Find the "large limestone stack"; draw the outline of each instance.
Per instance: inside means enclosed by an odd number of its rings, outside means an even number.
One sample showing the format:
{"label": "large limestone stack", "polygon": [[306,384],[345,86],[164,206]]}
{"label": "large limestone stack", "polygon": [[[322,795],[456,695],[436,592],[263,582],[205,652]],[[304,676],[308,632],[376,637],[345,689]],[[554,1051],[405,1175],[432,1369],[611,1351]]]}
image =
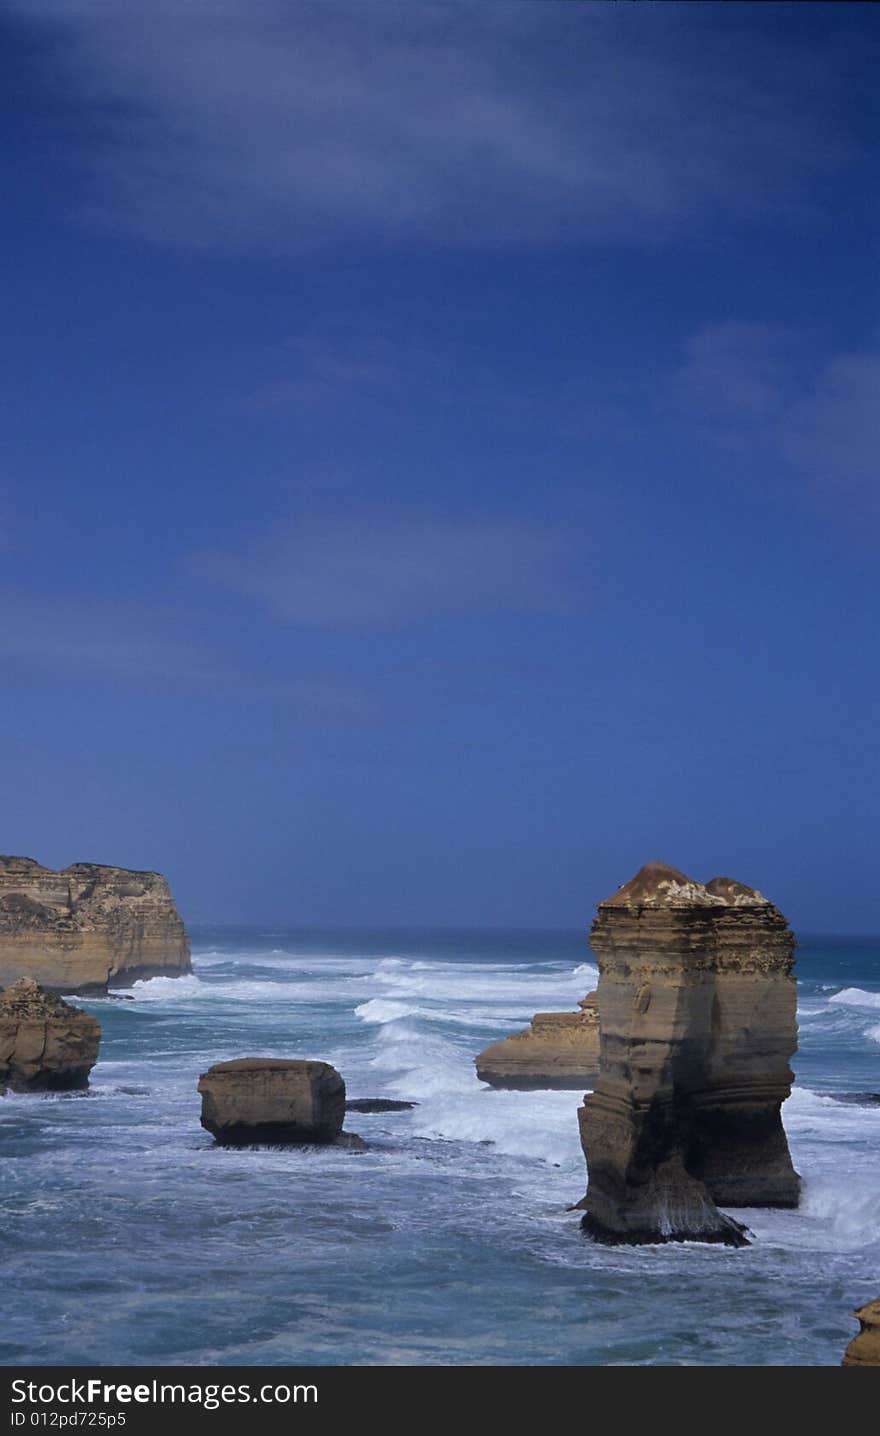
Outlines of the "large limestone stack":
{"label": "large limestone stack", "polygon": [[702,884],[663,864],[650,863],[599,908],[590,937],[600,965],[599,1004],[601,1030],[599,1081],[580,1112],[582,1141],[588,1165],[585,1228],[602,1241],[627,1242],[691,1239],[741,1245],[746,1239],[741,1226],[719,1212],[715,1202],[728,1206],[797,1206],[800,1182],[792,1166],[779,1111],[793,1081],[789,1061],[797,1045],[794,939],[783,915],[757,891],[725,878]]}
{"label": "large limestone stack", "polygon": [[318,1061],[265,1058],[245,1058],[216,1064],[200,1077],[198,1090],[202,1097],[201,1123],[223,1146],[257,1143],[329,1143],[341,1137],[345,1113],[346,1091],[342,1077],[331,1065]]}
{"label": "large limestone stack", "polygon": [[0,996],[0,1090],[33,1091],[78,1089],[87,1087],[89,1074],[97,1059],[100,1040],[100,1026],[96,1018],[75,1008],[52,993],[45,992],[32,978],[23,978],[4,990]]}
{"label": "large limestone stack", "polygon": [[846,1366],[880,1366],[880,1297],[852,1313],[860,1322],[860,1331],[850,1342],[847,1347],[841,1365]]}
{"label": "large limestone stack", "polygon": [[137,979],[159,975],[175,976],[191,971],[189,940],[163,875],[94,864],[76,864],[60,871],[48,870],[30,858],[0,856],[0,984],[5,985],[26,974],[45,986],[65,993],[131,985]]}
{"label": "large limestone stack", "polygon": [[580,1001],[578,1013],[538,1013],[528,1028],[490,1045],[474,1059],[478,1078],[494,1087],[522,1090],[547,1089],[581,1090],[594,1084],[598,1069],[599,1045],[599,1026],[597,997],[595,993]]}

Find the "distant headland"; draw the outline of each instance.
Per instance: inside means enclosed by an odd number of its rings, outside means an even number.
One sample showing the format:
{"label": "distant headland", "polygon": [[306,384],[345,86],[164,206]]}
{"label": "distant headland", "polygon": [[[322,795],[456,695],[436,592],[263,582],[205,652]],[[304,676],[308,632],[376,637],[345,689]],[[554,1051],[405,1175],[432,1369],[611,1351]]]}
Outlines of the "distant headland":
{"label": "distant headland", "polygon": [[61,870],[50,870],[29,857],[0,855],[0,986],[7,986],[21,977],[32,977],[47,989],[68,993],[128,986],[137,980],[157,976],[178,976],[191,971],[189,939],[164,875],[91,863],[78,863]]}

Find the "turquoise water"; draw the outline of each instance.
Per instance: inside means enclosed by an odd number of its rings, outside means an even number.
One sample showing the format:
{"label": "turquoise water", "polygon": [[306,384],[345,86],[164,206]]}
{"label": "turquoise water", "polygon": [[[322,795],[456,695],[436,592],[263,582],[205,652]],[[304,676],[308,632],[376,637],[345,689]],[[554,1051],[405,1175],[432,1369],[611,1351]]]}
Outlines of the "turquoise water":
{"label": "turquoise water", "polygon": [[[880,1091],[880,940],[804,939],[799,953],[799,1079],[783,1114],[805,1195],[799,1212],[741,1212],[756,1240],[742,1252],[694,1245],[633,1249],[601,1248],[584,1239],[570,1205],[586,1186],[573,1092],[491,1092],[476,1081],[471,1058],[489,1041],[524,1025],[537,1010],[570,1008],[595,985],[596,971],[582,933],[322,932],[204,929],[194,933],[194,976],[138,984],[132,1001],[84,1001],[104,1026],[101,1054],[89,1093],[0,1100],[2,1243],[7,1283],[17,1291],[15,1324],[4,1327],[0,1360],[8,1364],[837,1364],[854,1328],[850,1309],[880,1292],[880,1106],[843,1104],[834,1095]],[[340,1067],[352,1096],[392,1096],[419,1102],[410,1113],[350,1116],[348,1126],[370,1140],[369,1152],[216,1149],[199,1124],[198,1074],[213,1062],[247,1054],[321,1057]]]}

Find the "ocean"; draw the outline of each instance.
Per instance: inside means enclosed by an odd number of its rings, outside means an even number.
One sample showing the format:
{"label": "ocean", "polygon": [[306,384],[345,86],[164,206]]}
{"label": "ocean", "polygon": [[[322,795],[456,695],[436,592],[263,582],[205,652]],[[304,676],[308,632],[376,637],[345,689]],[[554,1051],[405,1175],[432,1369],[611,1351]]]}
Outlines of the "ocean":
{"label": "ocean", "polygon": [[[852,1094],[880,1093],[880,940],[801,938],[798,956],[800,1046],[784,1121],[805,1192],[799,1211],[739,1211],[755,1239],[742,1251],[694,1244],[612,1249],[589,1242],[569,1207],[586,1189],[574,1092],[508,1092],[486,1089],[475,1077],[472,1057],[487,1043],[526,1025],[536,1011],[573,1009],[598,978],[584,933],[195,929],[192,976],[138,983],[127,1000],[81,1000],[103,1025],[101,1055],[88,1092],[0,1099],[2,1241],[6,1286],[16,1296],[0,1342],[3,1365],[461,1365],[837,1365],[856,1327],[850,1310],[880,1293],[880,1105],[839,1100]],[[215,1061],[258,1055],[321,1058],[340,1068],[351,1097],[394,1097],[419,1103],[411,1112],[349,1115],[346,1126],[368,1140],[370,1150],[218,1149],[199,1125],[198,1075]]]}

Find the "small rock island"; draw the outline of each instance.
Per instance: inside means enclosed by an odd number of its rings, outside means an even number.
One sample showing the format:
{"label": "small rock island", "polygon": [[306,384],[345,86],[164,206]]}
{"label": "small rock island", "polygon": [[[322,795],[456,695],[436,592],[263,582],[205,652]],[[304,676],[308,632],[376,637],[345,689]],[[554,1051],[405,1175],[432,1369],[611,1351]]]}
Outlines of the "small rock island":
{"label": "small rock island", "polygon": [[10,1090],[20,1092],[86,1089],[90,1072],[98,1057],[101,1029],[97,1019],[65,1002],[55,994],[44,991],[33,978],[22,978],[4,990],[0,996],[0,1093]]}
{"label": "small rock island", "polygon": [[23,976],[32,977],[44,987],[63,993],[105,991],[108,986],[125,987],[140,979],[158,976],[178,976],[191,971],[189,938],[162,874],[82,862],[58,871],[47,869],[31,858],[0,855],[0,986],[6,986]]}
{"label": "small rock island", "polygon": [[215,1064],[199,1078],[198,1091],[202,1098],[201,1124],[222,1147],[256,1144],[332,1144],[356,1148],[364,1145],[357,1136],[342,1132],[346,1108],[346,1085],[340,1073],[327,1062],[311,1060],[249,1057]]}
{"label": "small rock island", "polygon": [[600,906],[590,934],[600,967],[598,994],[601,1031],[598,1083],[579,1112],[588,1179],[583,1226],[592,1237],[611,1244],[687,1240],[745,1245],[744,1228],[716,1206],[797,1207],[800,1183],[792,1164],[780,1113],[794,1077],[788,1063],[797,1046],[794,937],[782,913],[756,890],[724,877],[703,884],[662,863],[650,863]]}

